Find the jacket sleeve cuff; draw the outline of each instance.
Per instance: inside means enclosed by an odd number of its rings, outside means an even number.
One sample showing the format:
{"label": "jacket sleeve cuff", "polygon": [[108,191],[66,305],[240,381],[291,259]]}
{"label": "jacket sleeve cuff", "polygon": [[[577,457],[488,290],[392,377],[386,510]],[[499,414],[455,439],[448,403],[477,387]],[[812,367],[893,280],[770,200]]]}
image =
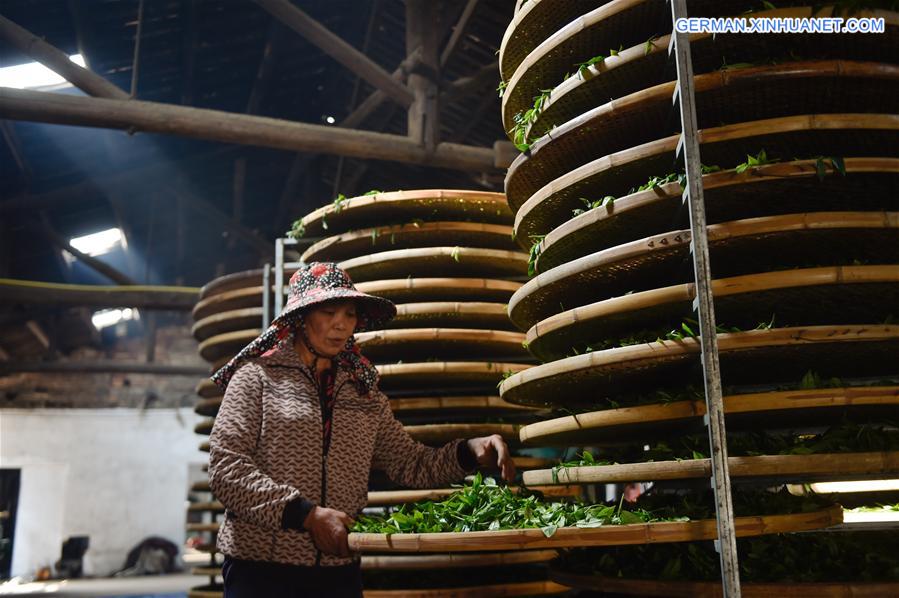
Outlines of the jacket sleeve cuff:
{"label": "jacket sleeve cuff", "polygon": [[476,458],[469,446],[467,441],[462,440],[457,443],[457,460],[461,468],[466,472],[470,472],[477,469],[478,463]]}
{"label": "jacket sleeve cuff", "polygon": [[303,497],[297,497],[285,506],[282,517],[281,524],[282,529],[287,530],[305,531],[303,524],[305,520],[315,505]]}

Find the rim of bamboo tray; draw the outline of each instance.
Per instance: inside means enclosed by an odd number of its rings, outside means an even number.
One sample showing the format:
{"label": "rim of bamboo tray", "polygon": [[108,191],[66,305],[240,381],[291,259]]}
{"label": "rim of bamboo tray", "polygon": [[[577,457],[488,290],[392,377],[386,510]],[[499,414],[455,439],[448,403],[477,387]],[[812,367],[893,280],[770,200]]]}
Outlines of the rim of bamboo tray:
{"label": "rim of bamboo tray", "polygon": [[360,348],[367,357],[374,361],[395,361],[402,358],[420,359],[424,355],[444,359],[462,358],[470,359],[502,358],[506,360],[532,360],[523,344],[525,335],[519,332],[463,328],[402,328],[357,333],[355,337]]}
{"label": "rim of bamboo tray", "polygon": [[263,286],[255,286],[221,292],[201,300],[196,304],[192,312],[193,320],[201,321],[211,316],[235,310],[262,306]]}
{"label": "rim of bamboo tray", "polygon": [[199,382],[195,388],[195,391],[198,396],[205,399],[219,397],[219,398],[223,396],[223,392],[219,388],[210,378],[204,378]]}
{"label": "rim of bamboo tray", "polygon": [[[884,318],[899,304],[899,265],[840,266],[769,272],[712,280],[711,286],[715,301],[716,318],[733,326],[751,325],[775,315],[781,322],[788,322],[792,325],[866,322],[873,317]],[[526,343],[530,352],[543,361],[569,353],[570,347],[589,343],[596,339],[626,336],[628,331],[652,329],[663,326],[676,327],[684,317],[692,313],[692,302],[695,295],[694,283],[685,283],[612,298],[592,303],[550,316],[532,325],[526,335]]]}
{"label": "rim of bamboo tray", "polygon": [[201,357],[208,362],[216,362],[225,358],[229,359],[236,355],[239,351],[262,333],[262,328],[251,328],[253,329],[239,330],[225,333],[210,337],[199,343],[198,351]]}
{"label": "rim of bamboo tray", "polygon": [[[368,491],[367,506],[392,506],[400,504],[442,500],[459,491],[459,488],[441,488],[437,489],[411,490]],[[581,488],[577,485],[547,485],[528,489],[542,492],[546,496],[561,498],[566,497],[581,497]],[[513,490],[517,491],[519,486],[511,486]]]}
{"label": "rim of bamboo tray", "polygon": [[[884,261],[891,262],[890,240],[899,232],[899,212],[819,212],[761,217],[716,224],[707,227],[709,251],[715,261],[716,276],[722,278],[740,276],[774,267],[803,266],[808,259],[815,259],[820,265],[847,253],[839,244],[849,238],[860,241],[853,251],[874,252],[876,260],[882,252]],[[586,303],[630,292],[638,292],[677,282],[690,273],[679,267],[689,251],[692,236],[689,229],[667,232],[598,251],[546,271],[529,280],[509,300],[508,316],[519,328],[525,330],[547,317]],[[883,232],[887,237],[878,237],[877,232]]]}
{"label": "rim of bamboo tray", "polygon": [[[866,112],[885,113],[895,110],[894,96],[899,93],[899,65],[869,62],[830,60],[817,60],[762,66],[703,74],[696,77],[698,128],[817,112],[849,112],[857,109],[862,101]],[[642,90],[599,106],[591,99],[552,128],[552,134],[532,143],[529,151],[519,155],[509,169],[504,183],[510,206],[520,206],[528,197],[550,181],[589,161],[679,131],[670,120],[671,98],[677,82],[670,81]]]}
{"label": "rim of bamboo tray", "polygon": [[[818,181],[816,160],[801,160],[758,166],[740,174],[730,170],[704,175],[702,179],[709,224],[756,217],[816,211],[835,211],[845,208],[849,197],[850,207],[858,211],[895,209],[899,204],[890,193],[899,183],[899,158],[844,158],[846,176],[832,176],[838,173],[828,161],[824,165],[826,181]],[[646,236],[669,230],[674,222],[683,221],[680,184],[670,183],[655,189],[638,192],[616,199],[614,204],[593,209],[568,220],[548,233],[539,243],[536,270],[541,272],[591,253]],[[768,198],[764,204],[758,200]]]}
{"label": "rim of bamboo tray", "polygon": [[198,447],[198,451],[209,453],[210,451],[210,445],[208,441],[202,441]]}
{"label": "rim of bamboo tray", "polygon": [[[664,542],[708,540],[717,538],[717,523],[715,519],[681,522],[667,522],[606,526],[595,528],[560,528],[548,539],[540,529],[528,529],[466,532],[378,534],[374,533],[350,533],[348,539],[350,549],[362,552],[438,552],[455,551],[464,552],[488,550],[510,550],[643,544]],[[822,510],[801,514],[738,517],[734,519],[736,537],[742,537],[826,528],[843,522],[843,510],[838,504]]]}
{"label": "rim of bamboo tray", "polygon": [[222,575],[222,571],[221,566],[205,566],[203,567],[192,567],[190,570],[191,575],[200,576],[214,577]]}
{"label": "rim of bamboo tray", "polygon": [[224,292],[236,290],[249,287],[261,286],[263,278],[263,269],[259,268],[228,274],[214,279],[202,287],[200,293],[200,299],[205,299]]}
{"label": "rim of bamboo tray", "polygon": [[[674,581],[625,578],[614,578],[596,575],[574,573],[551,567],[549,573],[551,579],[570,588],[601,591],[627,595],[675,598],[719,598],[723,595],[721,581]],[[741,593],[748,598],[767,598],[771,596],[778,596],[784,598],[796,598],[810,596],[818,598],[875,598],[899,594],[899,582],[848,582],[772,583],[741,582]]]}
{"label": "rim of bamboo tray", "polygon": [[493,411],[522,411],[529,412],[534,411],[533,407],[511,404],[497,396],[483,395],[481,396],[453,396],[394,398],[390,399],[390,405],[393,412],[422,411],[460,410]]}
{"label": "rim of bamboo tray", "polygon": [[404,429],[412,438],[424,444],[438,446],[459,438],[470,438],[500,434],[509,445],[519,445],[519,425],[515,424],[495,423],[448,423],[441,424],[404,425]]}
{"label": "rim of bamboo tray", "polygon": [[534,551],[518,551],[470,554],[441,554],[406,556],[408,555],[367,555],[362,557],[361,566],[363,570],[408,570],[453,569],[458,568],[500,566],[540,563],[551,561],[559,555],[557,550],[536,550]]}
{"label": "rim of bamboo tray", "polygon": [[380,296],[399,303],[443,301],[499,301],[506,302],[521,285],[521,282],[484,278],[456,278],[408,277],[406,278],[362,282],[355,285],[359,291]]}
{"label": "rim of bamboo tray", "polygon": [[400,589],[392,590],[368,589],[363,592],[364,598],[495,598],[509,596],[532,596],[556,594],[569,592],[570,588],[551,581],[541,580],[542,581],[521,582],[438,589]]}
{"label": "rim of bamboo tray", "polygon": [[194,412],[201,416],[212,417],[216,416],[221,405],[222,400],[221,396],[216,398],[206,399],[201,399],[197,401],[194,407]]}
{"label": "rim of bamboo tray", "polygon": [[202,480],[195,482],[191,485],[191,491],[196,492],[211,492],[211,490],[208,479]]}
{"label": "rim of bamboo tray", "polygon": [[465,362],[429,362],[376,365],[380,378],[380,387],[386,392],[401,389],[441,389],[479,387],[494,387],[504,375],[510,372],[520,372],[531,366],[519,363],[497,362],[483,362],[467,361]]}
{"label": "rim of bamboo tray", "polygon": [[385,328],[441,327],[478,328],[513,331],[517,330],[508,318],[506,303],[479,301],[437,301],[433,302],[406,303],[397,305],[397,316],[386,324]]}
{"label": "rim of bamboo tray", "polygon": [[[854,377],[884,376],[884,361],[899,349],[899,326],[873,324],[867,325],[792,327],[719,334],[718,345],[722,376],[730,385],[750,380],[755,383],[781,383],[800,379],[805,372],[812,368],[836,377],[851,372]],[[677,341],[666,340],[586,353],[533,367],[506,378],[500,385],[500,395],[507,401],[526,404],[548,404],[547,397],[612,396],[613,389],[636,392],[649,386],[658,386],[660,375],[670,384],[679,384],[692,377],[691,367],[698,365],[700,350],[698,337]],[[754,366],[765,367],[763,376],[749,371]]]}
{"label": "rim of bamboo tray", "polygon": [[187,598],[223,598],[223,585],[221,589],[216,590],[212,589],[208,589],[196,588],[192,589],[187,592]]}
{"label": "rim of bamboo tray", "polygon": [[494,249],[515,250],[516,246],[511,239],[512,229],[508,223],[503,225],[477,222],[463,222],[442,221],[438,222],[411,223],[349,231],[342,234],[325,238],[309,247],[299,259],[304,262],[323,261],[341,261],[384,250],[447,245],[457,245]]}
{"label": "rim of bamboo tray", "polygon": [[203,502],[190,503],[188,507],[188,512],[206,512],[221,513],[225,511],[224,505],[218,501],[205,501]]}
{"label": "rim of bamboo tray", "polygon": [[[844,155],[861,156],[874,154],[889,155],[899,144],[899,115],[893,114],[807,114],[745,122],[698,130],[703,159],[708,163],[730,169],[745,160],[745,156],[765,149],[771,158],[800,155]],[[651,176],[658,176],[670,170],[679,135],[671,135],[603,156],[577,167],[544,185],[517,208],[514,228],[517,241],[522,245],[532,235],[545,234],[571,218],[572,210],[583,207],[580,197],[624,196],[632,188],[642,184]]]}
{"label": "rim of bamboo tray", "polygon": [[[624,43],[634,44],[591,68],[583,77],[603,79],[602,74],[613,69],[623,69],[615,74],[620,91],[607,88],[594,97],[614,98],[655,83],[664,72],[659,66],[667,56],[670,34],[656,37],[648,49],[645,32],[642,38],[622,40],[615,17],[625,9],[646,10],[649,4],[642,0],[624,0],[605,5],[570,22],[538,46],[520,63],[507,83],[502,100],[502,116],[505,131],[513,127],[513,115],[532,106],[533,98],[542,89],[558,88],[564,73],[574,73],[573,77],[579,76],[575,64],[590,59],[600,47],[604,51]],[[722,55],[744,61],[770,57],[774,46],[800,46],[799,55],[808,54],[803,50],[812,43],[812,34],[791,36],[788,42],[783,36],[771,35],[764,36],[692,34],[689,39],[698,52],[693,71],[698,74],[721,67]],[[811,6],[758,11],[750,15],[733,15],[737,18],[761,17],[808,18],[814,14]],[[860,11],[856,16],[883,16],[889,27],[879,40],[865,40],[865,42],[881,42],[875,48],[889,48],[889,40],[895,37],[892,27],[899,22],[899,14],[886,11]],[[834,39],[835,50],[853,49],[847,41]],[[670,31],[670,15],[664,15],[664,27],[649,34]],[[823,6],[815,16],[822,17],[832,15]],[[871,47],[866,46],[868,56],[876,56]],[[630,15],[633,21],[641,18],[638,13]],[[864,59],[865,53],[850,53]],[[852,39],[856,45],[862,40]],[[603,42],[602,35],[609,37]],[[762,52],[763,45],[768,51]]]}
{"label": "rim of bamboo tray", "polygon": [[526,276],[528,257],[523,252],[491,249],[451,246],[392,250],[366,255],[340,262],[339,266],[346,271],[354,281],[365,282],[381,279],[389,279],[404,276],[424,276],[432,274],[447,276],[474,277],[511,277]]}
{"label": "rim of bamboo tray", "polygon": [[[503,193],[466,190],[440,189],[385,192],[371,195],[348,198],[338,205],[330,204],[321,207],[303,217],[301,221],[305,227],[305,236],[322,236],[326,234],[338,234],[357,228],[395,224],[397,220],[408,221],[416,219],[441,220],[459,220],[472,219],[479,222],[508,224],[512,216]],[[327,225],[327,230],[322,225],[323,216]]]}
{"label": "rim of bamboo tray", "polygon": [[[546,420],[522,426],[519,431],[522,443],[545,446],[574,443],[600,437],[607,438],[623,437],[642,427],[653,430],[655,435],[668,425],[692,421],[698,423],[707,412],[704,400],[686,400],[588,412]],[[724,411],[732,427],[740,416],[754,416],[758,419],[767,417],[767,423],[775,422],[778,428],[797,423],[808,423],[812,411],[836,410],[838,418],[846,408],[871,408],[899,406],[899,386],[874,386],[780,391],[723,396]]]}
{"label": "rim of bamboo tray", "polygon": [[208,316],[196,322],[191,329],[192,336],[198,341],[203,341],[217,335],[247,329],[255,325],[261,325],[262,319],[262,306],[227,311]]}
{"label": "rim of bamboo tray", "polygon": [[211,432],[215,421],[214,417],[209,419],[205,419],[196,424],[194,428],[194,433],[202,435],[209,435]]}
{"label": "rim of bamboo tray", "polygon": [[189,532],[204,532],[217,533],[220,528],[220,523],[186,523],[185,530]]}
{"label": "rim of bamboo tray", "polygon": [[[749,478],[784,479],[793,482],[809,482],[854,479],[870,479],[899,474],[899,451],[798,455],[768,455],[728,458],[729,475],[734,478]],[[589,466],[556,469],[555,478],[552,469],[532,470],[523,473],[523,482],[528,485],[619,483],[646,480],[678,480],[711,477],[711,460],[706,459],[628,463],[603,466]]]}

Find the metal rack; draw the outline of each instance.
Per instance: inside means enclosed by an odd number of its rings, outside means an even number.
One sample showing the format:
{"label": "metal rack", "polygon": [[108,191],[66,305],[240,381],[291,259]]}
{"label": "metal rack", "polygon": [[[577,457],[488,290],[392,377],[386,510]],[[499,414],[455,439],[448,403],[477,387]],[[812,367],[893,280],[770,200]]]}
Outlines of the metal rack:
{"label": "metal rack", "polygon": [[697,312],[707,413],[704,418],[709,434],[712,471],[711,480],[715,498],[718,535],[715,546],[720,555],[723,595],[728,598],[741,596],[740,582],[730,478],[728,468],[726,434],[711,278],[696,110],[694,81],[689,34],[677,32],[675,25],[678,19],[687,17],[686,0],[670,0],[672,12],[672,36],[668,50],[669,58],[673,53],[676,59],[677,81],[672,101],[680,111],[682,133],[677,144],[676,159],[685,162],[686,182],[682,198],[689,208],[691,235],[690,251],[694,267],[696,295],[692,308]]}
{"label": "metal rack", "polygon": [[[263,268],[263,302],[262,329],[266,330],[271,322],[283,309],[285,292],[284,275],[288,269],[298,269],[305,264],[301,261],[285,261],[285,247],[294,247],[310,245],[319,239],[308,239],[278,238],[275,242],[275,265],[266,263]],[[271,276],[274,276],[274,300],[272,303],[272,294],[268,291],[272,284]]]}

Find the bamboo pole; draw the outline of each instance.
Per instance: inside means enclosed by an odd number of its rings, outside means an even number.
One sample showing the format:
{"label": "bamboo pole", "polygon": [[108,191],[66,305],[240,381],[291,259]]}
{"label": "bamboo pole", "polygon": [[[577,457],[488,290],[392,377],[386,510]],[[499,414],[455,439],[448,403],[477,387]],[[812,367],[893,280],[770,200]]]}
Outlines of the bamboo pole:
{"label": "bamboo pole", "polygon": [[313,152],[341,155],[365,159],[387,160],[467,171],[491,171],[495,169],[492,149],[441,142],[430,153],[413,141],[402,136],[293,122],[278,119],[134,100],[125,101],[100,98],[87,98],[51,93],[1,88],[0,93],[0,118],[4,118],[80,126],[134,130],[301,152]]}

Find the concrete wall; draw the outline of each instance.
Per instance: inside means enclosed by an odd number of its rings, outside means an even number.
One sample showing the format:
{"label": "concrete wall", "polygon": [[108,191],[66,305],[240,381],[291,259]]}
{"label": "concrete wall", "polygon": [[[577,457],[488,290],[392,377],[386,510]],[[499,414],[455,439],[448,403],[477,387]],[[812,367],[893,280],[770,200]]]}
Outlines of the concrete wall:
{"label": "concrete wall", "polygon": [[0,409],[0,468],[21,468],[22,474],[11,575],[28,574],[40,566],[53,564],[59,557],[62,541],[72,535],[90,535],[90,547],[85,556],[85,574],[105,575],[121,567],[128,550],[148,535],[163,536],[179,545],[183,543],[189,468],[205,462],[206,454],[197,450],[201,438],[193,433],[193,427],[201,418],[186,408],[176,409]]}

